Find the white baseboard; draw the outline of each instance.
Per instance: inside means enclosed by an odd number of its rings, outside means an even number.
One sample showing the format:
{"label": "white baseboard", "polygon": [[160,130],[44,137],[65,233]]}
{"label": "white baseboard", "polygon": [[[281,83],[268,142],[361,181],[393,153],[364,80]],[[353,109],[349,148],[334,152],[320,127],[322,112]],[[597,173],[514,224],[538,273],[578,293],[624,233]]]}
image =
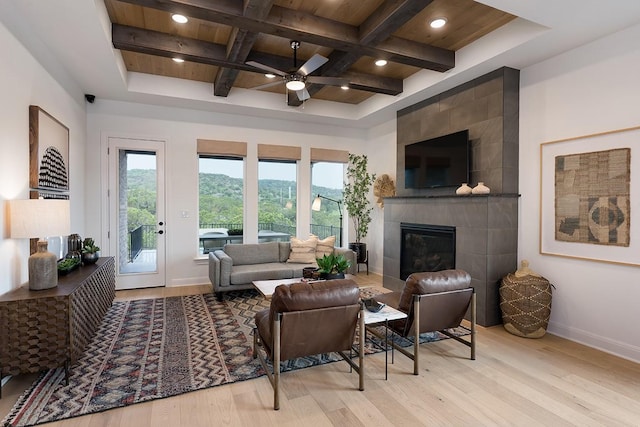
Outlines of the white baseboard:
{"label": "white baseboard", "polygon": [[640,347],[634,346],[629,344],[591,333],[586,331],[571,327],[566,327],[550,321],[548,328],[548,332],[563,338],[580,343],[631,361],[640,363]]}
{"label": "white baseboard", "polygon": [[194,277],[192,278],[174,279],[166,286],[171,287],[190,286],[193,285],[211,285],[211,281],[210,281],[209,277]]}

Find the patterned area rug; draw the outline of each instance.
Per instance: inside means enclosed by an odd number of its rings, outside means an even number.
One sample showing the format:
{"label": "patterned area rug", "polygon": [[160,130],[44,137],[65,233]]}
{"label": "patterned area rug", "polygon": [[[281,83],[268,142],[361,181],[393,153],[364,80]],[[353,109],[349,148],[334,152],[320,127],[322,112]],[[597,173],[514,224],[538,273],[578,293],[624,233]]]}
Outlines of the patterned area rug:
{"label": "patterned area rug", "polygon": [[[252,331],[255,313],[269,306],[269,302],[253,290],[227,293],[224,302],[217,302],[212,294],[115,302],[106,315],[104,321],[82,357],[70,369],[69,385],[65,385],[64,372],[61,368],[44,372],[24,394],[3,421],[2,426],[29,426],[74,417],[225,384],[259,377],[265,375],[258,361],[252,358]],[[320,355],[283,362],[282,371],[297,369],[338,360],[336,355]],[[364,298],[380,293],[380,287],[361,290]],[[438,334],[423,334],[421,342],[442,339]],[[365,352],[371,353],[381,351],[369,342]]]}
{"label": "patterned area rug", "polygon": [[88,414],[210,387],[258,377],[264,374],[259,363],[252,358],[252,344],[227,304],[217,302],[212,294],[115,302],[106,315],[105,319],[81,359],[71,367],[69,385],[65,385],[63,369],[46,371],[19,400],[3,422],[4,426],[26,426]]}

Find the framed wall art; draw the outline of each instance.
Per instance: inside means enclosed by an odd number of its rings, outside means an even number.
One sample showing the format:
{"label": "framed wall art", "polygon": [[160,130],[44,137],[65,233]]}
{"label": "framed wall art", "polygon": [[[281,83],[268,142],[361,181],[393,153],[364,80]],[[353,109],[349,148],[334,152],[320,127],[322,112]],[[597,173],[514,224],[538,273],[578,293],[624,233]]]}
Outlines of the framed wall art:
{"label": "framed wall art", "polygon": [[640,265],[640,231],[631,219],[640,209],[638,196],[634,194],[640,187],[640,149],[640,127],[619,130],[549,142],[541,144],[540,227],[540,253],[552,255],[629,265]]}
{"label": "framed wall art", "polygon": [[30,105],[29,110],[29,150],[30,154],[29,183],[32,198],[42,197],[46,198],[69,199],[69,129],[56,119],[38,106]]}

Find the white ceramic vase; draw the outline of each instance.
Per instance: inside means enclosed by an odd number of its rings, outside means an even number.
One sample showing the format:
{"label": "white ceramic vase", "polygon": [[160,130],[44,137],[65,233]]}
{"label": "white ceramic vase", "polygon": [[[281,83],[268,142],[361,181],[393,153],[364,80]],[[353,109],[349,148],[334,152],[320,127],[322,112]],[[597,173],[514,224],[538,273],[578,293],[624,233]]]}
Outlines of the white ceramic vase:
{"label": "white ceramic vase", "polygon": [[477,186],[475,186],[472,190],[472,194],[488,194],[491,192],[490,191],[489,187],[485,186],[483,182],[478,182]]}
{"label": "white ceramic vase", "polygon": [[458,188],[456,190],[456,195],[468,195],[472,194],[472,188],[467,185],[469,184],[465,183],[461,183],[463,184]]}

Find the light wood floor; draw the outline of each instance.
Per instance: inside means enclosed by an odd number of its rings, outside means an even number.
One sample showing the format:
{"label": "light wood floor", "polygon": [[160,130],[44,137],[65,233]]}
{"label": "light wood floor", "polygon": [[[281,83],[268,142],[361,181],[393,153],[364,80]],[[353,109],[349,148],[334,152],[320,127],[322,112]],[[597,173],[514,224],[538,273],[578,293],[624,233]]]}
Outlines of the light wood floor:
{"label": "light wood floor", "polygon": [[[222,426],[391,426],[482,426],[486,425],[523,426],[640,426],[640,365],[548,334],[541,339],[529,340],[510,335],[501,326],[478,329],[477,361],[468,360],[468,348],[450,340],[421,345],[421,371],[419,376],[412,375],[412,361],[396,352],[395,364],[389,366],[389,381],[384,381],[384,354],[366,356],[365,392],[357,391],[357,374],[348,372],[348,364],[340,362],[282,374],[281,410],[274,412],[271,386],[265,377],[218,387],[54,423],[46,425],[70,427],[83,426],[135,427],[152,426],[175,427]],[[25,375],[14,378],[3,388],[0,403],[1,419],[35,376]],[[210,287],[193,287],[118,292],[117,299],[129,299],[176,295],[208,291]],[[360,274],[357,279],[362,286],[380,284],[380,276]]]}

